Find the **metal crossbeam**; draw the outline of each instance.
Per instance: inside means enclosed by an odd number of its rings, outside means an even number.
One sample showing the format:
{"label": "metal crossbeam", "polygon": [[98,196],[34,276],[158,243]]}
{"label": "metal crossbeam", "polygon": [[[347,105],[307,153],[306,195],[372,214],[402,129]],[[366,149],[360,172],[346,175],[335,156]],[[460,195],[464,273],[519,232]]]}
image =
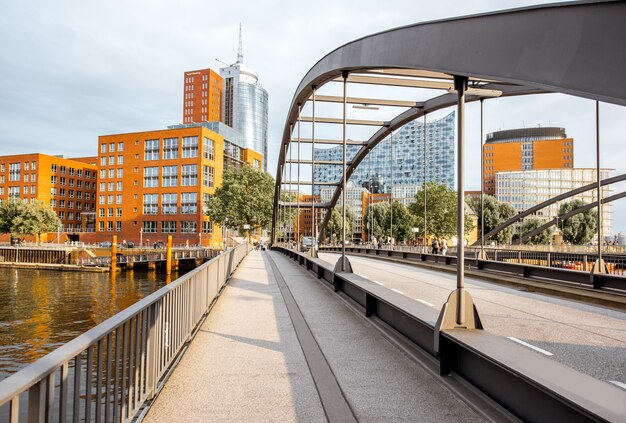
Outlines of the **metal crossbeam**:
{"label": "metal crossbeam", "polygon": [[[436,89],[447,90],[453,88],[452,82],[446,82],[427,80],[403,78],[382,77],[374,76],[351,75],[347,78],[349,83],[366,84],[373,85],[392,86],[414,88]],[[336,78],[332,81],[338,82],[342,82],[343,78]]]}
{"label": "metal crossbeam", "polygon": [[[322,144],[343,145],[343,140],[328,139],[314,139],[315,144]],[[367,142],[360,140],[347,140],[347,145],[367,145]],[[309,138],[300,138],[300,143],[313,143],[313,139]],[[291,142],[296,143],[299,141],[296,139],[292,139]],[[317,117],[316,120],[317,122]],[[317,164],[317,159],[316,162]]]}
{"label": "metal crossbeam", "polygon": [[[300,185],[306,185],[327,186],[337,186],[339,182],[314,182],[314,183],[310,181],[299,181]],[[282,181],[283,184],[288,185],[296,185],[299,183],[296,181],[289,181],[285,180],[287,181]],[[318,163],[317,160],[316,163]]]}
{"label": "metal crossbeam", "polygon": [[[315,160],[315,164],[318,165],[343,165],[343,161],[321,160]],[[304,159],[300,159],[302,160],[286,160],[285,163],[297,163],[309,165],[313,164],[312,160]],[[350,162],[348,162],[349,166]]]}
{"label": "metal crossbeam", "polygon": [[[351,97],[347,97],[347,103],[353,104],[370,105],[382,106],[399,107],[422,107],[423,102],[410,101],[369,98]],[[323,95],[317,95],[315,99],[316,102],[341,103],[343,102],[343,97],[339,96]]]}
{"label": "metal crossbeam", "polygon": [[[366,120],[352,119],[347,119],[346,124],[350,125],[373,126],[385,126],[387,122],[383,121]],[[317,117],[315,119],[315,123],[338,124],[343,124],[343,119],[339,118]],[[312,122],[312,117],[306,116],[302,116],[301,119],[302,122]]]}

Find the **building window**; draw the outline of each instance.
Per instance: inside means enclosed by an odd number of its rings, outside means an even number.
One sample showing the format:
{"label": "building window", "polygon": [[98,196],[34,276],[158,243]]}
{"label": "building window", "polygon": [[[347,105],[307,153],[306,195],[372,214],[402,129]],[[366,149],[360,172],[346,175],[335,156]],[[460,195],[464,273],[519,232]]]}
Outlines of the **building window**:
{"label": "building window", "polygon": [[163,159],[178,159],[178,138],[165,138],[164,141],[163,155]]}
{"label": "building window", "polygon": [[118,145],[118,151],[120,152],[124,151],[124,142],[119,142]]}
{"label": "building window", "polygon": [[102,143],[104,144],[101,144],[101,153],[106,153],[107,148],[106,144]]}
{"label": "building window", "polygon": [[203,185],[210,188],[214,187],[214,168],[209,166],[203,166]]}
{"label": "building window", "polygon": [[162,214],[176,214],[177,210],[178,194],[174,193],[163,193],[162,196]]}
{"label": "building window", "polygon": [[59,191],[59,195],[62,197],[65,197],[66,193],[66,190],[63,188],[62,187]]}
{"label": "building window", "polygon": [[198,166],[194,164],[195,165],[182,165],[182,186],[196,186],[197,184],[198,170]]}
{"label": "building window", "polygon": [[176,221],[162,221],[162,228],[161,232],[164,233],[175,233],[176,231]]}
{"label": "building window", "polygon": [[104,231],[104,221],[100,221],[99,224],[99,230],[100,232]]}
{"label": "building window", "polygon": [[109,232],[113,230],[113,223],[112,221],[108,221],[107,224],[107,231],[109,231]]}
{"label": "building window", "polygon": [[203,142],[203,147],[204,153],[203,151],[204,158],[210,160],[214,160],[214,156],[215,144],[214,140],[204,137]]}
{"label": "building window", "polygon": [[143,214],[158,214],[158,194],[143,194]]}
{"label": "building window", "polygon": [[107,217],[113,217],[113,208],[108,208],[107,211]]}
{"label": "building window", "polygon": [[9,181],[19,181],[20,179],[21,163],[11,163],[9,167]]}
{"label": "building window", "polygon": [[116,184],[116,190],[118,191],[122,191],[123,187],[123,183],[122,181],[118,181]]}
{"label": "building window", "polygon": [[159,158],[159,141],[158,139],[156,140],[145,140],[144,155],[144,160],[158,160]]}
{"label": "building window", "polygon": [[213,233],[213,229],[212,222],[210,221],[203,221],[202,224],[202,232],[207,234],[211,234]]}
{"label": "building window", "polygon": [[197,229],[197,222],[195,221],[181,221],[181,233],[195,233]]}
{"label": "building window", "polygon": [[117,164],[119,165],[123,164],[123,157],[125,156],[119,155],[117,157]]}
{"label": "building window", "polygon": [[115,183],[113,182],[109,182],[108,185],[108,191],[112,192],[114,191],[114,187]]}
{"label": "building window", "polygon": [[122,217],[122,208],[117,208],[116,211],[116,217]]}
{"label": "building window", "polygon": [[157,187],[158,185],[158,167],[148,167],[144,168],[144,187]]}
{"label": "building window", "polygon": [[115,169],[111,168],[112,169],[109,169],[108,173],[108,177],[110,178],[114,178],[115,174]]}
{"label": "building window", "polygon": [[122,168],[118,168],[117,171],[117,178],[123,178],[123,170]]}
{"label": "building window", "polygon": [[119,232],[122,230],[122,222],[120,221],[116,221],[116,231]]}
{"label": "building window", "polygon": [[107,204],[113,204],[114,202],[114,195],[108,195],[107,198]]}
{"label": "building window", "polygon": [[191,137],[183,137],[183,145],[182,158],[193,158],[197,157],[198,153],[198,136],[193,136]]}
{"label": "building window", "polygon": [[102,208],[97,209],[99,210],[99,217],[104,217],[105,215],[105,210],[106,209]]}
{"label": "building window", "polygon": [[122,198],[123,198],[121,194],[117,194],[119,195],[116,195],[116,204],[122,204]]}
{"label": "building window", "polygon": [[142,229],[143,233],[156,233],[157,231],[157,221],[143,221],[142,224]]}
{"label": "building window", "polygon": [[178,186],[178,166],[164,166],[162,169],[162,187],[173,187]]}
{"label": "building window", "polygon": [[197,214],[197,193],[181,193],[181,212],[184,214]]}
{"label": "building window", "polygon": [[101,169],[100,172],[100,177],[101,179],[105,179],[106,177],[106,169]]}
{"label": "building window", "polygon": [[99,197],[99,201],[98,204],[105,204],[105,197],[104,195],[100,195]]}
{"label": "building window", "polygon": [[258,159],[254,159],[254,168],[257,170],[261,169],[260,168],[260,161]]}
{"label": "building window", "polygon": [[100,160],[100,164],[101,166],[105,166],[106,164],[106,156],[102,156]]}

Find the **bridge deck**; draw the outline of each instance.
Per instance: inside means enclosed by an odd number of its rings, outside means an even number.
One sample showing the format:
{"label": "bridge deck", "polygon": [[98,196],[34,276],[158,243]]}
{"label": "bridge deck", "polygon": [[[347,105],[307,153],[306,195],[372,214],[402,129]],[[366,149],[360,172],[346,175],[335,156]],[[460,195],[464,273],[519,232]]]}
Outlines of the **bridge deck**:
{"label": "bridge deck", "polygon": [[483,421],[482,417],[449,390],[439,377],[417,363],[389,341],[360,314],[354,312],[350,306],[294,263],[279,253],[252,252],[243,262],[146,416],[147,421],[322,421],[339,419],[343,421]]}

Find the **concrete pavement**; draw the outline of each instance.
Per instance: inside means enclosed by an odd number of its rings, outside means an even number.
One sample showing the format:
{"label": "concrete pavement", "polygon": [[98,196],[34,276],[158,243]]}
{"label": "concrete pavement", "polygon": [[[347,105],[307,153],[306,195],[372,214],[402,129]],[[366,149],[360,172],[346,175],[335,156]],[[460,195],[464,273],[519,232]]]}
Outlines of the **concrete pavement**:
{"label": "concrete pavement", "polygon": [[[365,422],[389,421],[460,422],[484,421],[473,409],[453,394],[441,380],[411,359],[319,281],[281,254],[252,252],[243,261],[147,415],[146,422],[239,421],[303,421],[310,422],[327,421],[325,410],[320,399],[318,366],[310,362],[310,350],[317,345],[343,395],[339,400],[346,402],[352,412],[351,418]],[[302,342],[302,321],[294,327],[295,314],[302,317],[314,340],[313,344]],[[288,310],[276,280],[283,281],[296,305]],[[271,265],[272,260],[280,275],[275,275]]]}

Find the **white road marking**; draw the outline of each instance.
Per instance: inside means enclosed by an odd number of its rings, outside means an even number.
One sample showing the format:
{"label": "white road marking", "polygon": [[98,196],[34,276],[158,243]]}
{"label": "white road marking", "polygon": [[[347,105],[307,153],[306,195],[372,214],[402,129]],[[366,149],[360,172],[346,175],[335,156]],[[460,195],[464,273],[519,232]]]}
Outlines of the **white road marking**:
{"label": "white road marking", "polygon": [[396,289],[392,288],[392,291],[394,291],[402,295],[405,295],[404,292],[401,291]]}
{"label": "white road marking", "polygon": [[616,385],[617,386],[625,390],[626,390],[626,383],[623,383],[618,381],[610,380],[609,382]]}
{"label": "white road marking", "polygon": [[371,281],[382,286],[384,286],[384,284],[378,281],[374,280]]}
{"label": "white road marking", "polygon": [[434,304],[428,302],[424,300],[417,298],[414,299],[419,302],[428,306],[434,307]]}
{"label": "white road marking", "polygon": [[506,337],[514,342],[515,342],[525,346],[534,350],[548,356],[553,356],[554,354],[550,352],[523,341],[518,339],[514,337]]}

